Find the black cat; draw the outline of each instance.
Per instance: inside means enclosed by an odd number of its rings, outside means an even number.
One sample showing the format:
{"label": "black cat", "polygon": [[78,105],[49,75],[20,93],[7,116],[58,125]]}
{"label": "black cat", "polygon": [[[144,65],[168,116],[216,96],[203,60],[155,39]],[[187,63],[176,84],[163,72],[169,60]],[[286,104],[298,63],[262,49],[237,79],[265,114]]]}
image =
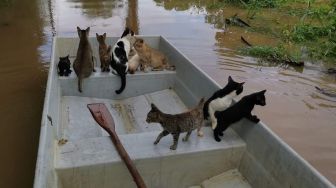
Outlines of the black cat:
{"label": "black cat", "polygon": [[239,101],[235,104],[223,111],[219,111],[215,112],[215,116],[217,119],[217,126],[214,130],[214,137],[217,142],[219,142],[222,140],[218,137],[223,135],[223,131],[224,131],[232,124],[240,120],[245,117],[246,118],[255,123],[257,123],[261,120],[255,115],[252,115],[251,112],[253,109],[255,105],[265,106],[266,104],[265,94],[266,90],[265,90],[258,92],[245,96]]}
{"label": "black cat", "polygon": [[70,70],[70,66],[71,64],[69,58],[69,54],[68,56],[62,57],[59,58],[58,68],[59,72],[58,72],[60,76],[69,76],[69,75],[72,71]]}
{"label": "black cat", "polygon": [[128,56],[130,52],[132,47],[132,43],[134,35],[134,32],[127,28],[126,28],[121,37],[116,43],[113,47],[112,52],[112,59],[110,63],[112,68],[115,70],[111,71],[119,75],[121,79],[121,85],[120,89],[115,91],[118,95],[119,94],[125,89],[126,85],[126,76],[128,69]]}

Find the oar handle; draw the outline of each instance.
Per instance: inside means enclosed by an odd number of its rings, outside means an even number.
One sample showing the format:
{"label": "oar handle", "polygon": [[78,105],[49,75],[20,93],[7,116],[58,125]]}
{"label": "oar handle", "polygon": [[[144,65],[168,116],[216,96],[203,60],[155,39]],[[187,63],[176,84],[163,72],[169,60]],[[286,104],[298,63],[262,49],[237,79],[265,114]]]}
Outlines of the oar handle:
{"label": "oar handle", "polygon": [[146,186],[143,180],[135,166],[129,156],[118,137],[118,136],[115,131],[115,128],[114,121],[110,113],[104,103],[98,103],[96,104],[89,104],[87,105],[93,117],[98,124],[108,132],[111,137],[111,139],[117,150],[119,155],[126,165],[134,180],[138,188],[146,188]]}
{"label": "oar handle", "polygon": [[136,168],[133,162],[126,151],[118,137],[115,131],[108,130],[107,132],[109,133],[114,144],[122,160],[123,160],[132,176],[138,188],[146,188],[144,181]]}

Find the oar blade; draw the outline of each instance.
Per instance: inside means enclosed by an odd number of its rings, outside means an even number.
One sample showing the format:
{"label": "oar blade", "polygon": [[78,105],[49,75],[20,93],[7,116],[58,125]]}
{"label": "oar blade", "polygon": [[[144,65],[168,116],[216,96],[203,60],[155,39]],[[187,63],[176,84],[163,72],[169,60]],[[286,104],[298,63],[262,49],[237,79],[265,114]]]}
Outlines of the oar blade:
{"label": "oar blade", "polygon": [[105,105],[104,103],[94,103],[92,104],[88,104],[87,106],[89,109],[92,115],[95,120],[100,126],[106,130],[110,129],[110,130],[114,131],[115,129],[115,125],[112,117],[109,111]]}

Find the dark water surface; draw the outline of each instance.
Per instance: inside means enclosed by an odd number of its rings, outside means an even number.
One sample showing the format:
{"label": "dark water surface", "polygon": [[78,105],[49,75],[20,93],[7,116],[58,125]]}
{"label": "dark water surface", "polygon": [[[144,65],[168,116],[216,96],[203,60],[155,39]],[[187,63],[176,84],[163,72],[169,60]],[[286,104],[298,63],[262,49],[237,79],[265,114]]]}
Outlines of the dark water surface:
{"label": "dark water surface", "polygon": [[[308,64],[304,69],[297,69],[265,65],[258,63],[252,58],[237,55],[233,49],[242,46],[239,36],[244,35],[250,42],[257,43],[272,44],[276,42],[274,39],[257,34],[252,34],[240,28],[230,28],[225,32],[221,29],[224,22],[224,18],[235,14],[239,10],[233,7],[218,11],[206,10],[205,5],[213,1],[186,1],[182,0],[160,1],[144,0],[138,1],[105,0],[0,0],[0,84],[1,88],[0,97],[0,142],[1,154],[0,187],[32,187],[38,145],[40,122],[43,104],[52,39],[52,35],[65,36],[76,36],[76,26],[84,27],[91,26],[91,36],[106,32],[108,36],[120,36],[126,24],[137,33],[143,35],[163,35],[196,64],[200,67],[221,85],[225,85],[230,74],[236,81],[246,81],[243,95],[267,88],[267,104],[264,108],[258,107],[254,111],[262,120],[269,127],[332,182],[336,183],[336,99],[325,96],[317,92],[313,86],[317,86],[336,90],[336,78],[322,72],[325,65]],[[266,12],[271,19],[276,13]]]}

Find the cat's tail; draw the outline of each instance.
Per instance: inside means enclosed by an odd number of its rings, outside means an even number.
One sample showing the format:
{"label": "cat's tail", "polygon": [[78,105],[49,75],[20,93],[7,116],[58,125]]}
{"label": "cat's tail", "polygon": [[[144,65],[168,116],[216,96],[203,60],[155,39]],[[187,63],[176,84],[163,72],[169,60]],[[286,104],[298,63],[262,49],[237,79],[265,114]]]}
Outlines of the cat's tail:
{"label": "cat's tail", "polygon": [[123,93],[121,92],[125,89],[126,85],[126,74],[119,74],[119,75],[121,79],[121,85],[120,89],[115,91],[117,94]]}
{"label": "cat's tail", "polygon": [[118,73],[121,79],[121,85],[120,89],[115,91],[118,95],[119,94],[125,89],[126,85],[126,76],[128,69],[129,65],[128,67],[128,63],[127,62],[125,67],[125,65],[121,65],[120,63],[119,71]]}
{"label": "cat's tail", "polygon": [[82,92],[82,78],[80,75],[78,78],[78,91],[81,92]]}
{"label": "cat's tail", "polygon": [[208,100],[204,103],[203,110],[203,115],[204,119],[208,119],[209,115],[208,109],[210,101],[209,103],[209,100]]}

